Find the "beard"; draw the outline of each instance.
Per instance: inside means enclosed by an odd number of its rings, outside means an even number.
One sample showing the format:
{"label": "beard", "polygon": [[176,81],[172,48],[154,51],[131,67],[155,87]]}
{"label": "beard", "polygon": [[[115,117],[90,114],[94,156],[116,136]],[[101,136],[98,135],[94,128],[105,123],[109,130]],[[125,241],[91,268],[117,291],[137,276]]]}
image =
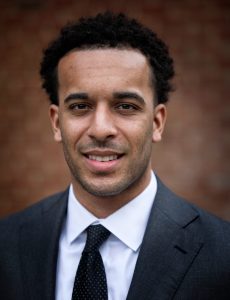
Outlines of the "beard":
{"label": "beard", "polygon": [[[128,191],[133,185],[138,183],[144,175],[149,166],[151,160],[152,146],[152,141],[149,139],[146,140],[146,134],[137,143],[134,159],[129,158],[129,146],[120,146],[112,142],[92,142],[78,147],[72,155],[70,150],[71,148],[66,139],[62,139],[64,155],[69,168],[74,179],[83,189],[92,195],[102,197],[109,197],[118,195],[125,191]],[[83,166],[78,162],[81,160],[82,152],[96,148],[104,148],[123,153],[127,153],[124,156],[125,160],[124,164],[114,173],[101,172],[96,174],[92,174]]]}

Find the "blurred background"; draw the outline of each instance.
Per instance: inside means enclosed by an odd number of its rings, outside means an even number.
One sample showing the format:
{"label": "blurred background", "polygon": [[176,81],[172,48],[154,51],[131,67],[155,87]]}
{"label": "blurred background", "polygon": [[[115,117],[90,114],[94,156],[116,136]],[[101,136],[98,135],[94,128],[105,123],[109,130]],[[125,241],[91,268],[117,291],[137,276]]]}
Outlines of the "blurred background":
{"label": "blurred background", "polygon": [[0,31],[1,35],[0,48],[0,174],[0,216],[4,216],[22,209],[51,193],[65,189],[69,182],[69,174],[63,156],[61,147],[54,142],[48,117],[49,100],[41,87],[39,68],[43,49],[47,46],[48,42],[55,37],[61,27],[69,21],[75,20],[81,16],[93,15],[107,9],[117,12],[121,11],[137,19],[157,32],[168,44],[175,61],[176,71],[175,85],[177,89],[171,96],[168,106],[168,121],[163,141],[153,149],[153,168],[161,179],[175,192],[203,208],[225,219],[230,221],[230,184],[229,180],[230,166],[229,156],[230,150],[230,108],[229,104],[230,84],[230,1],[218,0],[140,0],[93,0],[9,0],[0,2]]}

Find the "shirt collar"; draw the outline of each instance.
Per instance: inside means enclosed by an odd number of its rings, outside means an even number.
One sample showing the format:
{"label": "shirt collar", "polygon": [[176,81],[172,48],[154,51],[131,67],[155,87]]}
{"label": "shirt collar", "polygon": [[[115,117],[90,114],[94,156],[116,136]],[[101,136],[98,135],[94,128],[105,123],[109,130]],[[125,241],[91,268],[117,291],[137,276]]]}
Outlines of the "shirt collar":
{"label": "shirt collar", "polygon": [[111,215],[104,219],[98,219],[79,203],[74,194],[72,184],[70,187],[68,202],[67,218],[66,223],[66,233],[67,241],[70,245],[89,225],[96,223],[100,223],[125,244],[134,251],[138,250],[142,242],[147,224],[152,205],[156,194],[157,186],[156,177],[152,171],[150,183],[143,192]]}

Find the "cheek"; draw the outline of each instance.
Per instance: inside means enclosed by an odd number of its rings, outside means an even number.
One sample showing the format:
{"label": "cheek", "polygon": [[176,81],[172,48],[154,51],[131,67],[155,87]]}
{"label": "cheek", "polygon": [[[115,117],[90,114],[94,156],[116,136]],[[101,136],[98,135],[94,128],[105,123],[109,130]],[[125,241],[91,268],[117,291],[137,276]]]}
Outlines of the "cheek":
{"label": "cheek", "polygon": [[[152,145],[153,125],[153,124],[148,121],[144,122],[141,122],[137,124],[129,124],[129,126],[126,126],[126,129],[124,133],[125,136],[128,140],[130,144],[135,152],[139,152],[141,154],[144,152],[149,145]],[[148,125],[148,126],[145,125],[149,124]]]}
{"label": "cheek", "polygon": [[62,138],[71,143],[73,143],[79,140],[84,133],[86,129],[86,126],[84,126],[84,123],[79,121],[73,120],[63,120],[63,122],[61,122],[60,127]]}

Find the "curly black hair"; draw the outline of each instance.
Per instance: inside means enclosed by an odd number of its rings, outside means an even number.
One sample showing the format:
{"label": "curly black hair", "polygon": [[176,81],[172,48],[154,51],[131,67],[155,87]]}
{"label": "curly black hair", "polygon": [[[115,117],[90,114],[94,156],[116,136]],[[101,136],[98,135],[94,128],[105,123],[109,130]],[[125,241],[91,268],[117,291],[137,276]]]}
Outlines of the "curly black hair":
{"label": "curly black hair", "polygon": [[173,90],[172,85],[170,81],[174,75],[173,61],[169,54],[168,48],[164,42],[151,30],[145,27],[134,19],[131,19],[121,13],[117,14],[111,12],[99,13],[96,17],[80,18],[78,22],[68,24],[62,28],[60,33],[56,40],[54,40],[45,51],[41,65],[40,74],[43,81],[42,87],[45,89],[49,96],[51,103],[58,104],[58,95],[57,91],[58,87],[57,66],[61,58],[67,53],[73,49],[115,48],[130,48],[137,49],[147,57],[153,73],[153,84],[157,98],[157,103],[164,103],[168,101],[168,93]]}

